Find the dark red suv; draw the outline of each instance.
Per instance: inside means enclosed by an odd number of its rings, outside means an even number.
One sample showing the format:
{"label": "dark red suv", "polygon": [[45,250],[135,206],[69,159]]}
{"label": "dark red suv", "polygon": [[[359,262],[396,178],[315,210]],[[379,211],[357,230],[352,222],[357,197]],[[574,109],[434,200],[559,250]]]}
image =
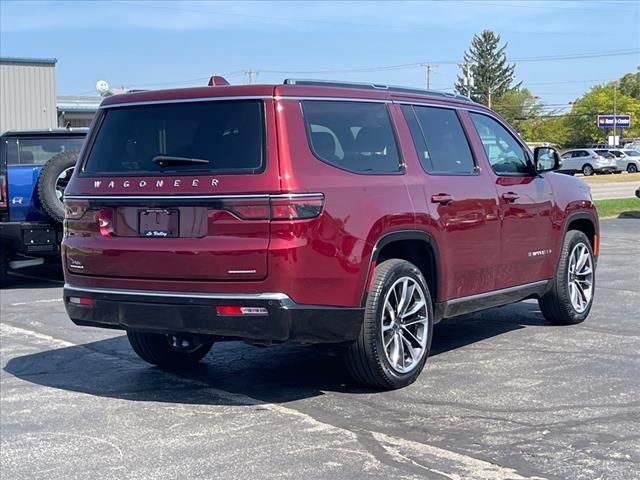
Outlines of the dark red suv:
{"label": "dark red suv", "polygon": [[342,344],[349,370],[362,383],[383,388],[398,388],[415,381],[427,360],[434,323],[446,318],[530,298],[538,298],[543,315],[552,323],[571,324],[585,320],[593,301],[599,223],[588,187],[581,180],[550,171],[559,168],[559,153],[547,147],[531,151],[499,115],[467,98],[443,93],[379,86],[289,80],[281,85],[219,86],[115,95],[103,101],[65,195],[66,215],[63,248],[66,283],[63,297],[69,316],[77,324],[126,330],[132,347],[143,360],[162,366],[188,366],[202,359],[216,341],[239,340],[262,345],[280,342]]}

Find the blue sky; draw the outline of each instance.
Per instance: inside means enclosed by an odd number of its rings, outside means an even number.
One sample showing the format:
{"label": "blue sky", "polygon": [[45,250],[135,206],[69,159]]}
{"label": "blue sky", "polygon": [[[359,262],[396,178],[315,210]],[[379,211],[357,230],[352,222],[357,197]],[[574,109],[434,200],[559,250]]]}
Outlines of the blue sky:
{"label": "blue sky", "polygon": [[[262,83],[280,83],[284,77],[366,81],[422,87],[425,83],[425,70],[419,63],[434,63],[431,88],[450,89],[460,68],[456,67],[475,32],[493,28],[508,43],[507,56],[516,63],[517,78],[547,104],[560,106],[584,93],[591,85],[615,79],[625,73],[635,72],[640,64],[640,2],[626,1],[576,2],[511,1],[411,2],[307,2],[103,1],[23,2],[0,0],[0,50],[1,56],[57,57],[57,94],[94,94],[95,81],[105,78],[111,85],[133,88],[203,85],[209,75],[227,73],[231,83],[244,83],[243,69],[260,71],[255,81]],[[581,58],[556,58],[584,54]]]}

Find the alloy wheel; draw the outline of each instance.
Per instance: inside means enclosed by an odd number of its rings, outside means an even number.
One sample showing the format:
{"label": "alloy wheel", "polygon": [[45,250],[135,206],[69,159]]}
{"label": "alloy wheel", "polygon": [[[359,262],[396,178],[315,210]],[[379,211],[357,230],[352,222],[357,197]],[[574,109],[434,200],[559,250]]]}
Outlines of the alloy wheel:
{"label": "alloy wheel", "polygon": [[72,176],[75,167],[70,167],[63,170],[57,177],[55,187],[57,197],[62,203],[63,199],[65,190]]}
{"label": "alloy wheel", "polygon": [[426,352],[428,335],[429,320],[426,300],[423,288],[415,279],[405,276],[396,280],[386,294],[382,314],[382,322],[381,335],[385,355],[391,367],[396,371],[403,374],[411,372],[419,365]]}
{"label": "alloy wheel", "polygon": [[593,297],[593,280],[594,276],[592,256],[587,246],[583,243],[578,243],[573,249],[569,257],[568,280],[569,297],[572,305],[576,312],[583,313],[589,306]]}

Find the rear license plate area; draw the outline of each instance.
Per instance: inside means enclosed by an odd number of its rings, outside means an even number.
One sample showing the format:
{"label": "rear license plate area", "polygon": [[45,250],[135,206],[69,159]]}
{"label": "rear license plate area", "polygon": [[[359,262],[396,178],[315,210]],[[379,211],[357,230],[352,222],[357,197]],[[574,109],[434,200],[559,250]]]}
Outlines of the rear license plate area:
{"label": "rear license plate area", "polygon": [[173,238],[179,236],[179,209],[174,209],[153,208],[149,209],[140,210],[138,214],[139,219],[138,226],[138,236],[160,238]]}

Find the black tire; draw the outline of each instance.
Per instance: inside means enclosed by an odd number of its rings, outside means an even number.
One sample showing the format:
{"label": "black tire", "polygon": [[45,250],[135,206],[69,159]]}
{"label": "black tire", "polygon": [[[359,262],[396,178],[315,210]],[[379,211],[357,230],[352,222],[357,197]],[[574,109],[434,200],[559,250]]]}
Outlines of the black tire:
{"label": "black tire", "polygon": [[[38,197],[43,208],[52,219],[61,223],[64,219],[64,206],[61,198],[58,193],[58,188],[64,188],[70,179],[78,157],[79,151],[67,151],[54,156],[44,165],[40,173],[37,184]],[[64,177],[59,180],[58,177],[64,173]]]}
{"label": "black tire", "polygon": [[9,264],[8,266],[9,261],[7,248],[3,245],[0,245],[0,288],[5,288],[8,284],[8,276]]}
{"label": "black tire", "polygon": [[627,170],[628,173],[637,173],[638,171],[638,167],[634,164],[632,163],[628,165],[626,170]]}
{"label": "black tire", "polygon": [[575,247],[580,243],[586,246],[590,256],[593,273],[593,279],[592,288],[595,292],[595,266],[592,248],[589,240],[583,232],[575,230],[571,230],[566,233],[560,255],[559,263],[556,274],[551,287],[549,291],[539,299],[539,305],[542,313],[547,321],[553,324],[560,325],[569,325],[581,323],[587,318],[591,309],[593,302],[593,293],[587,307],[583,312],[578,312],[574,307],[570,299],[569,286],[569,258]]}
{"label": "black tire", "polygon": [[594,175],[595,172],[591,164],[584,164],[582,168],[582,172],[584,176],[590,176]]}
{"label": "black tire", "polygon": [[[427,359],[431,345],[433,330],[433,305],[428,286],[423,276],[417,267],[411,263],[404,260],[392,259],[380,263],[375,269],[366,305],[364,320],[360,333],[356,341],[350,345],[345,357],[347,368],[351,375],[360,383],[371,387],[383,389],[396,389],[409,385],[415,381],[423,369]],[[388,358],[383,345],[382,322],[385,298],[395,282],[404,277],[409,277],[415,281],[416,288],[420,288],[425,300],[428,323],[421,334],[426,336],[426,343],[422,356],[408,373],[400,373],[392,366]]]}
{"label": "black tire", "polygon": [[128,330],[127,335],[129,341],[136,354],[143,360],[151,364],[167,368],[183,368],[191,366],[197,363],[204,358],[211,349],[213,345],[213,341],[195,345],[191,348],[183,350],[174,347],[170,344],[171,340],[170,335],[150,333]]}

